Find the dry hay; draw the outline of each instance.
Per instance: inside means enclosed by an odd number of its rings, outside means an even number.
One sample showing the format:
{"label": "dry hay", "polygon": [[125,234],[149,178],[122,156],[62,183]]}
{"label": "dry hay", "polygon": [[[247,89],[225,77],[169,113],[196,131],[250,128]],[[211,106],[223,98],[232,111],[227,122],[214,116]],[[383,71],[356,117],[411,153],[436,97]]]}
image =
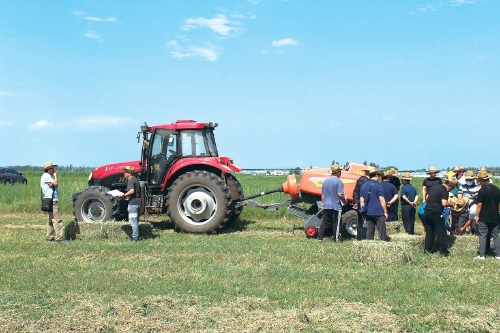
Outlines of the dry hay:
{"label": "dry hay", "polygon": [[[97,239],[120,238],[131,239],[132,229],[128,222],[81,222],[71,221],[64,229],[64,234],[67,239]],[[153,238],[153,230],[151,224],[140,222],[139,225],[139,232],[140,238]]]}
{"label": "dry hay", "polygon": [[414,252],[407,244],[399,242],[389,242],[370,240],[363,240],[365,241],[353,242],[352,245],[351,255],[353,261],[364,263],[400,264],[410,263],[412,260],[412,256]]}
{"label": "dry hay", "polygon": [[400,233],[403,229],[404,232],[404,229],[401,222],[397,221],[393,221],[395,222],[386,222],[386,231],[387,235],[391,235]]}
{"label": "dry hay", "polygon": [[[479,243],[477,236],[469,235],[457,236],[451,235],[447,235],[447,244],[448,248],[454,251],[466,252],[467,251],[476,251],[478,247]],[[410,235],[403,233],[399,234],[395,234],[390,237],[390,241],[396,243],[403,243],[407,245],[414,251],[423,252],[424,250],[424,242],[425,236],[417,235]],[[433,249],[438,250],[439,246],[437,237],[436,237],[433,244]]]}

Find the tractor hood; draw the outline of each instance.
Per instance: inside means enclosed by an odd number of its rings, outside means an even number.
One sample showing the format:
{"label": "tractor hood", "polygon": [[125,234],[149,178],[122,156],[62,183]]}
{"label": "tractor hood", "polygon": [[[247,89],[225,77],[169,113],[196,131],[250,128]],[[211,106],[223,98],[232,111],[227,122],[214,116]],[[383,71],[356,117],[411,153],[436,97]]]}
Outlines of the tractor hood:
{"label": "tractor hood", "polygon": [[123,174],[123,167],[130,166],[134,167],[136,172],[140,172],[142,168],[140,159],[134,161],[121,162],[110,164],[105,165],[95,168],[92,172],[90,178],[95,178],[99,179],[106,178],[112,175],[117,174]]}

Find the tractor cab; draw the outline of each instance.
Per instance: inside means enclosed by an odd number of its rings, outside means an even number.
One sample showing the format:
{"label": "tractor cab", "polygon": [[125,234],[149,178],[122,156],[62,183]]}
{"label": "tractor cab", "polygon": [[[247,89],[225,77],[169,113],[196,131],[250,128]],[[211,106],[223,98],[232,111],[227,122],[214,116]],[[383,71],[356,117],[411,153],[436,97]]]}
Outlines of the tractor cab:
{"label": "tractor cab", "polygon": [[142,179],[146,181],[151,187],[162,187],[165,182],[165,177],[176,161],[185,158],[195,158],[218,157],[218,155],[213,130],[217,125],[200,123],[188,120],[183,121],[181,120],[173,124],[161,125],[153,127],[144,126],[140,127],[143,135],[142,172]]}

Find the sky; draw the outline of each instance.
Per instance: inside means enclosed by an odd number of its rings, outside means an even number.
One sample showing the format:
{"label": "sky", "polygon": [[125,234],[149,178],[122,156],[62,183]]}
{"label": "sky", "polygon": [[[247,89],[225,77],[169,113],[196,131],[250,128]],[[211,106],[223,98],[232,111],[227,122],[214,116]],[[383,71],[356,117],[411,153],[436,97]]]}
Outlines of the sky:
{"label": "sky", "polygon": [[376,163],[381,166],[395,166],[401,170],[412,170],[434,166],[440,169],[457,165],[469,167],[500,166],[498,151],[500,113],[500,0],[418,0],[386,1],[324,0],[144,0],[71,1],[0,0],[0,138],[2,142],[0,165],[25,165],[42,166],[47,160],[59,165],[92,166],[139,159],[141,146],[136,140],[141,124],[156,125],[186,119],[218,123],[215,133],[220,156],[230,156],[241,168],[288,168],[329,167],[332,162]]}

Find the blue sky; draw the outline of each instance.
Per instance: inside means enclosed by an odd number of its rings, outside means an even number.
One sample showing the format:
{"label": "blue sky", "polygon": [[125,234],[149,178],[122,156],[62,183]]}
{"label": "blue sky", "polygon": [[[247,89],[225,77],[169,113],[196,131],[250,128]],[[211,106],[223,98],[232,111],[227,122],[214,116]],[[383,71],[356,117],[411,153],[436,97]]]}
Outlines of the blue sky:
{"label": "blue sky", "polygon": [[145,121],[151,125],[183,119],[218,122],[216,136],[220,155],[231,156],[242,168],[275,168],[329,166],[331,161],[374,162],[382,166],[395,165],[401,170],[430,167],[500,165],[497,152],[500,110],[500,0],[391,1],[295,0],[85,1],[0,1],[0,137],[3,143],[0,165],[40,165],[49,160],[60,165],[93,166],[140,158],[140,148],[135,136]]}

